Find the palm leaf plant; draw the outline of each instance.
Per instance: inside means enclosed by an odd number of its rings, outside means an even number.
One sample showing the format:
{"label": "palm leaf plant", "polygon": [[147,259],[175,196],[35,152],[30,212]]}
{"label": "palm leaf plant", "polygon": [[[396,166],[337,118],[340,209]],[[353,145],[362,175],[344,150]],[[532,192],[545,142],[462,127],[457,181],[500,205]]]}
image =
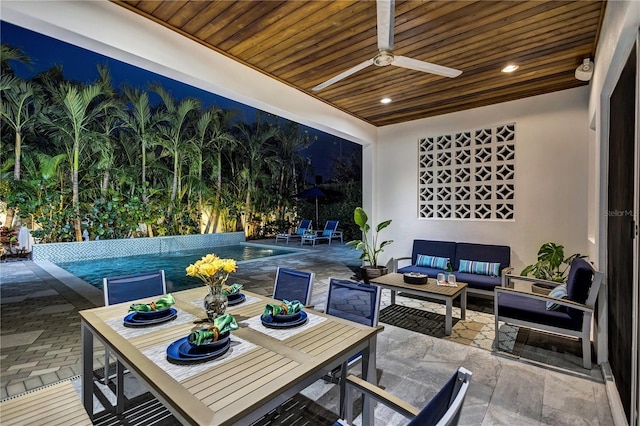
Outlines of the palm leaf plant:
{"label": "palm leaf plant", "polygon": [[394,240],[389,240],[383,241],[378,244],[379,232],[387,227],[391,224],[392,220],[386,220],[381,222],[376,226],[374,234],[369,238],[369,234],[371,227],[368,223],[368,217],[365,211],[362,207],[357,207],[354,211],[354,221],[362,233],[362,239],[358,240],[348,241],[347,246],[361,251],[360,259],[367,263],[372,268],[378,268],[378,255],[382,252],[384,247],[392,243]]}

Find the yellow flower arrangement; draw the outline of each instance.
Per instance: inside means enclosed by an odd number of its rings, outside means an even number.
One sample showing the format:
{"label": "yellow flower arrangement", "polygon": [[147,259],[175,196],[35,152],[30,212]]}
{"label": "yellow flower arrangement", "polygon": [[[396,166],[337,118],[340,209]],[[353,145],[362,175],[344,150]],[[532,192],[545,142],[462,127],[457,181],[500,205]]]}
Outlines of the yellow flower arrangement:
{"label": "yellow flower arrangement", "polygon": [[204,282],[215,292],[220,292],[223,286],[227,280],[230,274],[236,272],[237,268],[236,261],[233,259],[222,259],[214,254],[208,254],[186,268],[186,275],[199,278]]}

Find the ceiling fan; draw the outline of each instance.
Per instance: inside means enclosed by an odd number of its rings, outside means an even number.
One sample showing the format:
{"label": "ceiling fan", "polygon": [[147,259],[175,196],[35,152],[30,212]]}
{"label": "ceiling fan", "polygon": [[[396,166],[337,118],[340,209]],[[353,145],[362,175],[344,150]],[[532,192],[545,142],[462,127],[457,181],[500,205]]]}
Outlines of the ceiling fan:
{"label": "ceiling fan", "polygon": [[376,56],[349,69],[312,88],[312,91],[319,91],[371,65],[374,65],[382,67],[392,65],[404,68],[420,71],[452,78],[460,75],[462,71],[443,66],[402,56],[397,56],[392,53],[394,41],[394,18],[395,0],[377,0],[377,18],[378,52]]}

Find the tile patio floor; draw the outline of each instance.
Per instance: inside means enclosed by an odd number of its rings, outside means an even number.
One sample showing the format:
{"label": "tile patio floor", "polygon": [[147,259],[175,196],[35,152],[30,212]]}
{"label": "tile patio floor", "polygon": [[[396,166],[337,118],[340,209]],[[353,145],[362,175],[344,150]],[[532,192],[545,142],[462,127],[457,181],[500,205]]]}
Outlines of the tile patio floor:
{"label": "tile patio floor", "polygon": [[[516,342],[517,328],[501,327],[505,344],[510,350],[515,344],[520,358],[490,351],[494,335],[493,316],[489,313],[467,309],[467,320],[457,322],[450,337],[438,338],[386,324],[379,338],[377,359],[381,385],[398,396],[417,406],[422,406],[460,365],[474,372],[472,383],[463,411],[461,425],[613,425],[601,373],[597,365],[591,370],[582,369],[579,347],[569,342],[566,349],[550,350],[543,345],[533,346]],[[0,400],[80,374],[80,310],[102,305],[102,292],[46,262],[21,261],[0,263]],[[306,248],[303,253],[241,263],[233,278],[248,290],[265,295],[271,294],[277,266],[313,271],[317,274],[311,303],[323,307],[329,277],[350,278],[359,262],[357,253],[334,241],[331,246],[325,244]],[[337,413],[337,387],[318,382],[302,393],[327,409]],[[398,305],[444,314],[444,306],[427,301],[398,297]],[[398,425],[406,422],[380,405],[376,410],[377,424]],[[103,365],[103,353],[97,350],[94,368]],[[389,305],[389,293],[384,290],[382,307]],[[273,244],[273,240],[263,240],[256,243]],[[545,343],[546,338],[538,336],[537,342]],[[460,311],[454,308],[454,319]]]}

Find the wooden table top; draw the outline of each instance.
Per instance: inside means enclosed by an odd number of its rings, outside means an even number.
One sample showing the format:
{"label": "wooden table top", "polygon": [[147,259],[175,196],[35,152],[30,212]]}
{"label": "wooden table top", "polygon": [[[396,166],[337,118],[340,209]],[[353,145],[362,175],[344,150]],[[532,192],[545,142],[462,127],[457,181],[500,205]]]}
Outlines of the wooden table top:
{"label": "wooden table top", "polygon": [[371,280],[371,284],[378,284],[384,287],[412,290],[427,293],[432,293],[447,296],[455,296],[465,288],[467,287],[467,283],[461,282],[457,282],[457,287],[437,285],[437,280],[433,278],[428,278],[427,284],[411,284],[404,282],[403,274],[397,273],[387,273],[389,274],[382,275]]}
{"label": "wooden table top", "polygon": [[[193,424],[206,425],[210,424],[223,425],[235,423],[255,411],[285,391],[294,389],[315,376],[337,365],[347,354],[352,355],[365,348],[382,327],[369,327],[310,310],[306,311],[315,324],[290,337],[280,340],[250,327],[250,319],[261,315],[266,304],[274,300],[248,292],[243,292],[247,297],[247,301],[226,311],[235,317],[240,328],[232,333],[232,342],[237,339],[246,350],[230,355],[235,349],[231,349],[217,361],[197,365],[201,371],[188,377],[192,365],[166,367],[159,358],[166,358],[166,346],[187,335],[193,330],[203,328],[203,324],[194,324],[193,319],[205,317],[203,308],[196,305],[203,300],[207,290],[203,287],[172,293],[176,300],[177,319],[158,326],[126,330],[127,338],[113,324],[121,324],[131,302],[87,310],[80,312],[83,321],[98,338],[106,342],[126,366],[150,385],[155,395],[181,417]],[[140,302],[149,302],[155,298],[146,298]],[[144,330],[137,333],[129,330]]]}

